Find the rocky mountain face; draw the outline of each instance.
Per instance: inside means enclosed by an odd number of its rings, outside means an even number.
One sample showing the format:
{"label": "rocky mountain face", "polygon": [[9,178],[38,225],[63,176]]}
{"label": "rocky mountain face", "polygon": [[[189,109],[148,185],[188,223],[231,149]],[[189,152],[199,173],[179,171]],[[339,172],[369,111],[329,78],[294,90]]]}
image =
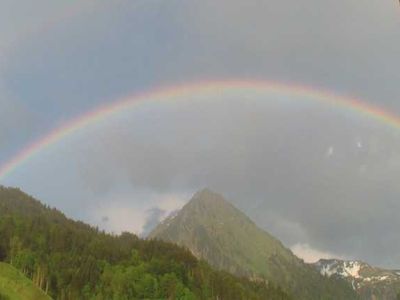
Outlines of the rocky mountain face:
{"label": "rocky mountain face", "polygon": [[387,270],[380,268],[374,267],[362,261],[349,261],[334,259],[323,259],[312,265],[323,275],[330,278],[334,277],[338,278],[342,278],[348,281],[356,292],[360,295],[361,299],[370,300],[380,299],[389,300],[395,300],[400,299],[400,270]]}
{"label": "rocky mountain face", "polygon": [[298,258],[277,239],[261,229],[243,213],[227,201],[220,195],[206,189],[195,194],[191,200],[182,209],[159,224],[150,234],[148,238],[153,239],[159,239],[176,243],[187,248],[196,256],[207,261],[216,268],[230,272],[237,275],[249,277],[255,280],[265,280],[269,282],[278,284],[283,287],[297,299],[356,299],[356,293],[351,289],[351,284],[340,278],[322,276],[313,266],[306,264]]}

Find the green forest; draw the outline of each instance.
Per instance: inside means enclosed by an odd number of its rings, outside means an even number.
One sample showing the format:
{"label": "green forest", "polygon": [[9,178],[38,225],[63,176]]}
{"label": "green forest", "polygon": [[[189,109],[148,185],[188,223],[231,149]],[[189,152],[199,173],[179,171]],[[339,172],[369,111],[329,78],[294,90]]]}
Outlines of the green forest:
{"label": "green forest", "polygon": [[[261,280],[251,281],[245,278],[239,278],[225,272],[212,269],[206,262],[198,260],[187,250],[170,243],[152,240],[144,240],[131,233],[123,233],[119,235],[111,235],[81,222],[69,219],[58,210],[48,207],[16,188],[0,187],[0,261],[8,263],[19,270],[37,286],[54,299],[109,299],[216,299],[290,299],[289,295],[280,288]],[[1,300],[7,299],[5,295],[0,295]]]}

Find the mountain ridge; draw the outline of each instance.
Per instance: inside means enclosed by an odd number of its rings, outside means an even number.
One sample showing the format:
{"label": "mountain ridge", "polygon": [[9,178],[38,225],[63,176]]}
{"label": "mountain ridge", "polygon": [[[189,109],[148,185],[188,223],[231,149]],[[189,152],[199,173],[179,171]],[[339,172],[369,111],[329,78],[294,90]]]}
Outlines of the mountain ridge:
{"label": "mountain ridge", "polygon": [[223,196],[208,189],[204,189],[195,193],[190,201],[175,215],[168,218],[159,224],[149,235],[148,239],[159,239],[175,243],[188,249],[196,256],[207,261],[216,268],[235,274],[260,279],[264,279],[282,286],[299,299],[355,299],[356,297],[350,286],[340,279],[334,280],[322,277],[313,267],[306,264],[296,256],[277,239],[265,231],[257,227],[251,219],[229,202]]}
{"label": "mountain ridge", "polygon": [[400,270],[390,270],[371,266],[367,263],[360,260],[323,259],[321,259],[312,265],[324,276],[329,277],[337,277],[342,278],[350,282],[354,290],[357,291],[361,298],[366,300],[381,299],[392,300],[399,299],[400,291]]}

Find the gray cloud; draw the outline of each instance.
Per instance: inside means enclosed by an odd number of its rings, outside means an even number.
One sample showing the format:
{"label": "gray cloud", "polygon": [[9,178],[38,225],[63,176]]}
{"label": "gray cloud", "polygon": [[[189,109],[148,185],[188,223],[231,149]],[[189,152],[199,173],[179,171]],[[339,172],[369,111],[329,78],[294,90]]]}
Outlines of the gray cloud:
{"label": "gray cloud", "polygon": [[[89,108],[105,100],[137,90],[147,89],[157,85],[206,78],[264,78],[301,83],[333,90],[346,94],[353,94],[400,112],[398,84],[400,76],[395,63],[400,49],[398,6],[394,1],[383,1],[370,0],[362,4],[355,0],[348,1],[344,0],[262,1],[207,1],[189,1],[136,1],[120,1],[108,6],[102,5],[91,13],[77,14],[73,20],[68,19],[63,26],[55,26],[52,30],[39,33],[28,39],[7,57],[7,74],[18,94],[27,95],[42,105],[47,105],[60,115],[69,111],[77,113],[74,108]],[[35,85],[25,83],[31,78],[35,78]]]}
{"label": "gray cloud", "polygon": [[[253,218],[264,228],[281,238],[286,244],[307,243],[321,250],[363,259],[385,266],[400,264],[397,254],[400,243],[394,232],[400,223],[396,216],[400,205],[398,198],[400,191],[396,180],[400,175],[400,157],[397,151],[400,146],[400,137],[397,130],[375,121],[343,111],[332,111],[329,107],[320,104],[308,105],[300,100],[289,101],[283,97],[267,94],[256,99],[248,96],[246,100],[227,98],[192,100],[182,102],[177,105],[162,105],[133,112],[129,119],[113,121],[91,133],[91,141],[86,146],[78,146],[79,168],[86,171],[80,175],[87,189],[95,191],[99,189],[113,190],[116,182],[127,180],[135,189],[156,190],[159,194],[194,190],[206,186],[223,193]],[[384,241],[391,245],[383,257],[377,245]],[[327,156],[328,149],[334,149],[331,155]]]}
{"label": "gray cloud", "polygon": [[143,227],[142,236],[146,237],[159,223],[165,215],[166,213],[167,212],[157,207],[154,208],[152,208],[147,211],[148,215],[146,221],[146,222]]}
{"label": "gray cloud", "polygon": [[2,152],[10,151],[10,143],[20,141],[29,137],[35,125],[34,123],[35,117],[22,102],[14,98],[10,92],[4,86],[1,81],[1,73],[0,76],[0,147],[2,151],[0,151],[0,160]]}
{"label": "gray cloud", "polygon": [[329,88],[351,94],[355,94],[377,103],[384,103],[399,111],[398,100],[399,94],[396,85],[400,76],[393,63],[400,49],[398,9],[398,4],[393,1],[368,1],[362,4],[358,1],[321,1],[315,0],[293,1],[241,1],[203,1],[199,3],[188,2],[183,9],[181,24],[190,31],[187,38],[193,37],[191,50],[195,53],[192,63],[187,65],[190,69],[199,64],[203,74],[209,74],[269,77],[289,81],[295,81]]}
{"label": "gray cloud", "polygon": [[74,18],[87,11],[95,8],[95,1],[89,0],[77,5],[74,3],[56,3],[53,1],[43,0],[33,3],[29,1],[22,1],[17,3],[11,0],[3,0],[2,4],[5,9],[1,10],[0,15],[0,55],[7,55],[14,51],[24,43],[24,40],[29,39],[33,36],[37,37],[41,34],[51,31],[54,27]]}
{"label": "gray cloud", "polygon": [[[297,103],[266,94],[264,99],[218,98],[186,101],[176,105],[149,105],[73,137],[53,152],[48,152],[17,176],[14,183],[76,216],[95,222],[107,214],[109,230],[131,229],[140,230],[146,222],[146,211],[153,207],[163,208],[148,200],[149,195],[188,194],[205,185],[225,194],[263,227],[279,237],[288,245],[308,245],[324,252],[364,259],[381,265],[398,267],[400,242],[395,230],[400,224],[396,214],[399,208],[397,180],[400,174],[399,133],[377,122],[319,105],[307,105],[301,100]],[[0,19],[1,28],[2,76],[4,87],[28,111],[40,111],[44,124],[54,125],[54,120],[63,119],[121,95],[165,84],[208,78],[265,78],[310,85],[359,96],[395,112],[400,112],[398,83],[400,79],[397,63],[400,46],[398,7],[397,1],[358,0],[250,1],[145,1],[119,1],[95,10],[77,7],[73,18],[60,22],[49,30],[41,30],[54,18],[58,20],[71,8],[54,4],[34,7],[28,11],[32,16],[27,19],[14,2],[7,3],[12,13]],[[25,116],[13,113],[20,105],[0,100],[0,143],[14,149],[27,137],[18,128]],[[88,211],[100,203],[108,203],[93,217],[76,209],[83,203]],[[17,132],[18,142],[13,141]]]}

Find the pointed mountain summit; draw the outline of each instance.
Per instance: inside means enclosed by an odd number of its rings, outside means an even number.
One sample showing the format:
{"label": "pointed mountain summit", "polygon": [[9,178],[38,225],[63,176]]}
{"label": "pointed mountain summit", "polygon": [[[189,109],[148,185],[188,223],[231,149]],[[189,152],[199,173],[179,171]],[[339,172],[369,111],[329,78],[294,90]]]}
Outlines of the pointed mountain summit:
{"label": "pointed mountain summit", "polygon": [[328,278],[323,276],[313,267],[306,264],[298,258],[277,239],[265,231],[257,227],[251,219],[225,199],[223,196],[208,189],[204,189],[194,194],[192,198],[182,209],[159,224],[150,234],[148,238],[153,239],[159,239],[176,243],[187,248],[196,256],[207,261],[217,268],[237,275],[249,277],[258,280],[266,280],[281,286],[298,299],[355,299],[355,294],[350,285],[340,278]]}
{"label": "pointed mountain summit", "polygon": [[258,228],[248,217],[220,195],[208,189],[204,189],[194,194],[192,198],[177,214],[170,217],[156,227],[150,234],[148,238],[159,238],[164,240],[171,241],[188,248],[198,257],[209,261],[219,268],[239,275],[250,276],[257,276],[262,272],[264,276],[270,269],[268,258],[276,256],[294,263],[299,263],[292,253],[282,245],[280,241]]}

